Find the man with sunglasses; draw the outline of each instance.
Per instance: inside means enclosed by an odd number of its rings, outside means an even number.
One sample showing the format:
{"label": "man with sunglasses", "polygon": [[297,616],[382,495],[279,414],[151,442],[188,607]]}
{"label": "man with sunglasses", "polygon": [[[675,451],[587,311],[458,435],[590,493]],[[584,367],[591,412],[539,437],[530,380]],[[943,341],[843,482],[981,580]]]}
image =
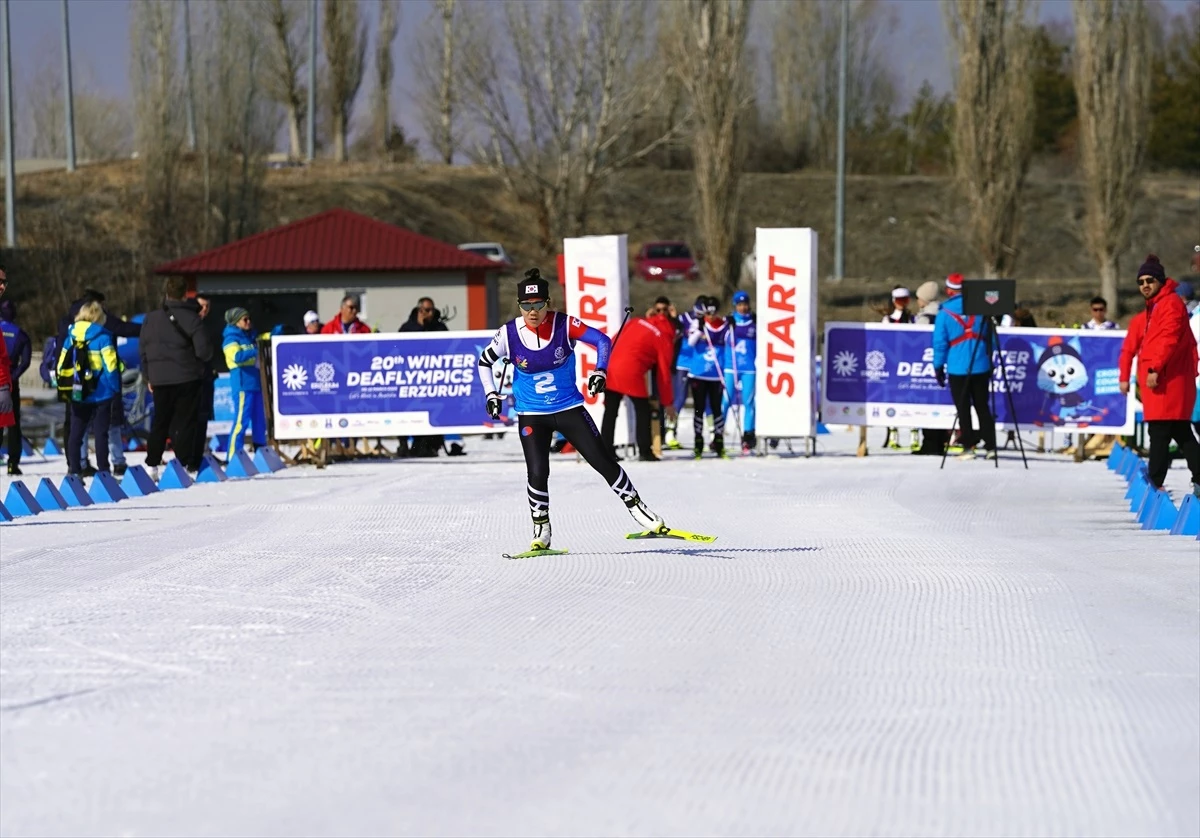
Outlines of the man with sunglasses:
{"label": "man with sunglasses", "polygon": [[1117,328],[1117,323],[1107,319],[1107,302],[1104,297],[1096,296],[1091,301],[1090,307],[1092,316],[1083,326],[1084,329],[1093,330],[1109,330]]}
{"label": "man with sunglasses", "polygon": [[408,320],[400,326],[399,332],[408,332],[448,331],[446,324],[442,321],[441,316],[432,299],[428,297],[422,297],[412,311]]}
{"label": "man with sunglasses", "polygon": [[520,438],[527,469],[527,497],[535,531],[530,550],[551,549],[550,503],[548,489],[550,444],[555,431],[563,435],[591,467],[597,471],[626,506],[632,517],[645,531],[664,531],[664,521],[644,505],[627,474],[608,452],[577,388],[574,348],[579,340],[597,348],[597,366],[588,377],[587,392],[594,396],[605,391],[611,342],[605,334],[551,308],[549,285],[533,267],[518,281],[517,294],[521,315],[501,326],[478,360],[480,380],[486,394],[487,413],[498,420],[503,402],[493,375],[493,366],[503,359],[511,359]]}
{"label": "man with sunglasses", "polygon": [[1150,481],[1156,487],[1161,489],[1171,464],[1170,445],[1173,440],[1190,468],[1194,493],[1200,498],[1200,443],[1196,440],[1189,422],[1197,395],[1196,376],[1199,349],[1189,327],[1186,305],[1175,292],[1178,283],[1165,276],[1165,271],[1157,257],[1151,254],[1138,270],[1138,288],[1146,303],[1145,309],[1131,319],[1122,348],[1119,363],[1119,386],[1122,393],[1129,393],[1133,359],[1137,359],[1137,381],[1150,443],[1148,469]]}
{"label": "man with sunglasses", "polygon": [[361,298],[355,294],[346,294],[343,299],[338,314],[323,326],[321,334],[369,334],[373,331],[368,325],[360,320],[358,315],[361,310]]}

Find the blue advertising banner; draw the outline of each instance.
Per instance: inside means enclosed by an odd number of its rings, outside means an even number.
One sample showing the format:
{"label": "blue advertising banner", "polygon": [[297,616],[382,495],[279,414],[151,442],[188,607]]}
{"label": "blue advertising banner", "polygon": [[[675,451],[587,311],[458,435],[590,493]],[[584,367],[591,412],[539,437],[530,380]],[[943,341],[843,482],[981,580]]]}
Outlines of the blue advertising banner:
{"label": "blue advertising banner", "polygon": [[405,334],[272,336],[274,428],[276,439],[301,439],[333,435],[378,436],[485,433],[492,430],[477,372],[477,358],[494,334],[489,331]]}
{"label": "blue advertising banner", "polygon": [[235,418],[235,410],[229,373],[221,373],[214,382],[213,419],[207,423],[207,434],[208,438],[218,435],[229,434],[232,430]]}
{"label": "blue advertising banner", "polygon": [[[1000,366],[1003,362],[1019,424],[1025,428],[1039,427],[1113,434],[1133,434],[1135,403],[1133,395],[1120,394],[1118,383],[1118,360],[1125,332],[1064,329],[998,329],[1000,353],[994,353],[992,391],[998,424],[1007,430],[1013,427]],[[855,323],[826,323],[822,399],[822,421],[855,425],[950,428],[955,416],[949,389],[937,386],[932,360],[932,326]]]}

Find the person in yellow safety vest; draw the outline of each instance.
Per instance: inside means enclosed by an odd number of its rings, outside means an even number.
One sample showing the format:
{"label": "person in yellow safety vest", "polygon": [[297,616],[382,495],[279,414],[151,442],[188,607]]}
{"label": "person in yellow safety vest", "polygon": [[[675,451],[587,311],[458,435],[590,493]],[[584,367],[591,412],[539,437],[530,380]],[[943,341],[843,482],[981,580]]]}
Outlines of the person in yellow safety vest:
{"label": "person in yellow safety vest", "polygon": [[82,470],[81,446],[85,435],[90,428],[95,439],[98,473],[108,473],[110,466],[108,441],[112,399],[121,397],[121,385],[118,356],[112,334],[103,327],[105,314],[100,302],[91,301],[80,307],[67,334],[67,341],[61,349],[57,366],[59,389],[65,391],[72,418],[71,430],[66,449],[69,475],[79,475]]}
{"label": "person in yellow safety vest", "polygon": [[229,457],[234,457],[238,451],[242,450],[247,429],[251,428],[253,445],[257,448],[266,444],[266,424],[255,336],[251,330],[251,318],[245,308],[233,307],[225,313],[226,327],[224,331],[222,345],[225,360],[230,371],[231,392],[235,410],[235,416],[229,442]]}

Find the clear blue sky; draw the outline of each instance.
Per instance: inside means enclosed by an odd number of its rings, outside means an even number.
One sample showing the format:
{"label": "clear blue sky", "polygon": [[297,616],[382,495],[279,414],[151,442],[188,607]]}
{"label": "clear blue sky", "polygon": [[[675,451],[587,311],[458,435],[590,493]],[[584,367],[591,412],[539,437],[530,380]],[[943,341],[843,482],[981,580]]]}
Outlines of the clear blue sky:
{"label": "clear blue sky", "polygon": [[[129,0],[69,0],[76,83],[121,98],[129,95]],[[890,41],[892,62],[903,98],[908,99],[927,78],[940,92],[947,88],[951,79],[940,0],[884,0],[896,17],[898,29]],[[59,0],[11,0],[10,15],[14,45],[14,92],[17,103],[22,101],[20,86],[49,55],[61,62],[61,5]],[[396,46],[397,75],[394,93],[399,119],[406,132],[423,139],[412,105],[410,68],[405,57],[409,45],[431,10],[429,0],[403,0]],[[1041,0],[1039,17],[1044,21],[1071,18],[1070,0]],[[1199,0],[1160,0],[1170,13],[1179,13]],[[377,4],[372,0],[361,0],[369,20],[377,20]]]}

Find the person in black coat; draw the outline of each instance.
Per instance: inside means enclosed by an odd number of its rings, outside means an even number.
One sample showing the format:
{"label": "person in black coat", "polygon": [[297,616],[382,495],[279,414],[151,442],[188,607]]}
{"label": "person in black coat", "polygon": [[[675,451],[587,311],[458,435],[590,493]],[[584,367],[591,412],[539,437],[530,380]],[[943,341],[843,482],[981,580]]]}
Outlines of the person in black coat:
{"label": "person in black coat", "polygon": [[424,297],[419,300],[417,305],[412,311],[408,320],[397,330],[403,332],[426,331],[448,331],[448,327],[442,320],[441,314],[434,304],[433,300],[428,297]]}

